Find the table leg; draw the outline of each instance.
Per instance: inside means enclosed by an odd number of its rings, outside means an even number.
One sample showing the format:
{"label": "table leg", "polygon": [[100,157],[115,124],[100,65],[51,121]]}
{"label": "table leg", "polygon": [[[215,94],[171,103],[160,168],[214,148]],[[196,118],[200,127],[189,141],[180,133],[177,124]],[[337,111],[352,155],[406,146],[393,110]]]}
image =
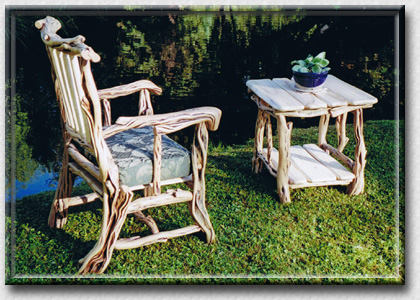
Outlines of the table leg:
{"label": "table leg", "polygon": [[366,163],[366,155],[367,153],[364,140],[363,133],[363,109],[359,108],[353,112],[354,116],[354,131],[356,143],[355,153],[355,157],[353,171],[355,178],[348,187],[348,193],[351,195],[357,195],[363,193],[364,187],[364,171]]}
{"label": "table leg", "polygon": [[269,114],[265,113],[265,125],[267,144],[267,160],[270,166],[272,166],[272,154],[273,144],[272,131],[271,118]]}
{"label": "table leg", "polygon": [[290,145],[292,126],[291,122],[287,123],[285,116],[279,115],[278,118],[278,133],[279,147],[278,151],[279,155],[278,163],[277,176],[277,189],[281,203],[286,203],[291,202],[290,195],[288,179],[289,168],[290,164]]}
{"label": "table leg", "polygon": [[336,123],[336,128],[338,139],[338,145],[337,149],[339,152],[343,152],[344,149],[349,140],[349,139],[346,135],[346,129],[347,113],[344,113],[344,114],[337,116]]}
{"label": "table leg", "polygon": [[323,115],[320,117],[319,128],[318,145],[320,146],[324,144],[327,144],[326,137],[327,134],[330,117],[329,113],[325,115]]}
{"label": "table leg", "polygon": [[263,148],[264,128],[265,119],[262,111],[259,109],[256,123],[255,132],[255,136],[253,153],[252,164],[252,168],[254,173],[257,174],[262,171],[262,167],[263,163],[259,157],[258,158],[258,153],[261,153]]}

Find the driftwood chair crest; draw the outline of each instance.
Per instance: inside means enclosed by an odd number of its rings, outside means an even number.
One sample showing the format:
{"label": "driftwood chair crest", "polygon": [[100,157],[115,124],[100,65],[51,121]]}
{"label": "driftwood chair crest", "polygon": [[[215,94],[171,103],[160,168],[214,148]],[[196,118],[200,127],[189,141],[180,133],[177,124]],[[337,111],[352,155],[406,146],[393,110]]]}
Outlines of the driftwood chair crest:
{"label": "driftwood chair crest", "polygon": [[[204,107],[164,114],[154,114],[150,94],[160,95],[162,90],[149,80],[142,80],[124,85],[101,90],[97,90],[90,66],[91,62],[100,62],[100,56],[90,47],[84,44],[85,38],[81,36],[65,39],[55,33],[61,28],[60,22],[51,17],[36,21],[35,26],[39,29],[52,65],[52,76],[61,113],[64,145],[62,166],[57,190],[52,204],[48,222],[51,227],[62,228],[66,223],[69,207],[83,204],[101,199],[103,203],[103,218],[100,235],[95,246],[80,262],[81,266],[79,273],[102,273],[108,265],[114,249],[126,249],[139,247],[157,242],[164,242],[171,238],[202,231],[206,234],[207,243],[215,242],[215,234],[205,204],[205,175],[208,141],[208,129],[217,131],[222,111],[213,107]],[[186,227],[160,233],[158,226],[151,216],[144,215],[142,211],[149,208],[172,204],[187,202],[195,224]],[[139,106],[138,117],[119,117],[115,124],[111,124],[110,100],[133,93],[139,93]],[[119,233],[128,214],[133,214],[151,229],[152,234],[144,237],[137,236],[119,239]],[[165,135],[195,125],[195,134],[191,153]],[[81,176],[94,192],[89,195],[70,197],[75,176]],[[184,182],[191,188],[192,192],[178,189],[161,193],[161,186]],[[143,190],[143,197],[134,200],[133,193],[137,190]]]}

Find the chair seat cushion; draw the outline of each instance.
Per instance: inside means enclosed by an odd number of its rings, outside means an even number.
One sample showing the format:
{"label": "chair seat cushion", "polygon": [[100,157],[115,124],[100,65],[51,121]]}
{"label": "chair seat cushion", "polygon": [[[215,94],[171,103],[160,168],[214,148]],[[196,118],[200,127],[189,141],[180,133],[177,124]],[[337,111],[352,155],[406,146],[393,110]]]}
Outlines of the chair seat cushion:
{"label": "chair seat cushion", "polygon": [[[153,168],[154,138],[153,127],[142,127],[144,128],[130,129],[119,133],[106,139],[106,141],[114,160],[119,169],[120,180],[121,184],[131,187],[152,182]],[[190,152],[165,135],[162,135],[162,149],[161,180],[165,180],[175,178],[187,176],[190,174]]]}

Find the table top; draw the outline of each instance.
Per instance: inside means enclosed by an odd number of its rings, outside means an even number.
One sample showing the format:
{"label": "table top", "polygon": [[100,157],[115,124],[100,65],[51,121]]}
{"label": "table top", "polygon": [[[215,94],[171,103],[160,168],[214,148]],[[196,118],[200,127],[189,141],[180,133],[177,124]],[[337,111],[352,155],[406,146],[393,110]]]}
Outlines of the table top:
{"label": "table top", "polygon": [[250,90],[274,109],[281,112],[286,112],[308,110],[336,108],[351,106],[357,106],[372,105],[379,101],[375,97],[341,80],[334,76],[329,74],[323,88],[318,92],[303,92],[296,90],[294,82],[286,78],[264,79],[247,80],[246,84]]}

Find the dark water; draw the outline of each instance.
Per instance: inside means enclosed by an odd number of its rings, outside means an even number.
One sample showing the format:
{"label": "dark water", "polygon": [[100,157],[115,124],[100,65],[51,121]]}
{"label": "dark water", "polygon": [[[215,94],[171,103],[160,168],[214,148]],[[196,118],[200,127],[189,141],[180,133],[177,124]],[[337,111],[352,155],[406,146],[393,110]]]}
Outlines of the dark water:
{"label": "dark water", "polygon": [[[240,144],[253,136],[256,112],[255,104],[249,100],[245,83],[248,78],[291,77],[290,61],[304,58],[310,53],[314,55],[325,50],[330,61],[331,73],[353,84],[378,97],[379,103],[372,109],[366,111],[365,119],[394,119],[394,19],[388,16],[312,16],[308,13],[256,12],[162,12],[134,13],[129,16],[95,13],[83,17],[72,12],[56,17],[64,24],[59,33],[63,38],[83,34],[87,42],[102,57],[101,62],[92,66],[98,88],[109,87],[141,79],[150,79],[163,88],[163,95],[153,99],[155,113],[162,113],[206,105],[219,107],[224,112],[218,132],[211,132],[211,143]],[[12,97],[14,119],[10,119],[10,113],[6,112],[6,127],[8,131],[5,149],[15,148],[13,162],[7,150],[7,184],[10,189],[10,171],[13,163],[14,177],[19,183],[16,191],[19,198],[23,189],[21,183],[33,193],[53,187],[61,159],[61,132],[58,109],[51,79],[50,64],[37,30],[33,25],[36,20],[44,17],[47,13],[37,16],[17,16],[15,24],[15,31],[11,32],[13,51],[16,56],[15,72],[12,77],[16,92]],[[137,109],[137,96],[112,101],[113,120],[120,115],[134,115]],[[300,120],[293,120],[296,126],[308,126],[317,124],[318,119]],[[191,137],[188,132],[174,137],[181,143],[189,144]],[[12,123],[14,130],[13,138],[10,134]],[[35,186],[37,190],[30,190],[31,186]],[[399,111],[403,111],[403,101]]]}

